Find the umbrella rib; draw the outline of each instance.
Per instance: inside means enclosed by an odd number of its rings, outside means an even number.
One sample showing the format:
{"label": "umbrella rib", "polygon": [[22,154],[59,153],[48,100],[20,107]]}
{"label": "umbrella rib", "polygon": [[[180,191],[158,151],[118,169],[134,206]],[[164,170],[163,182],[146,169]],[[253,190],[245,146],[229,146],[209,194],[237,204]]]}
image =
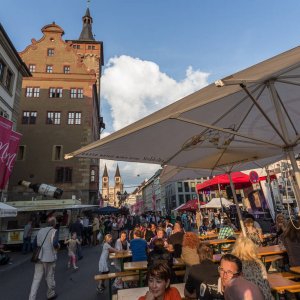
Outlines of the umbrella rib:
{"label": "umbrella rib", "polygon": [[294,130],[296,135],[298,135],[297,129],[295,128],[294,123],[293,123],[289,114],[286,109],[286,108],[283,104],[282,100],[274,84],[274,88],[276,92],[278,99],[287,117]]}
{"label": "umbrella rib", "polygon": [[261,106],[260,106],[258,102],[247,88],[244,84],[242,84],[240,85],[245,92],[253,102],[258,109],[268,122],[274,130],[282,140],[285,144],[285,146],[288,146],[289,144],[286,140],[273,123],[267,115],[263,110]]}
{"label": "umbrella rib", "polygon": [[276,80],[276,82],[280,82],[281,83],[293,85],[298,86],[300,86],[300,83],[296,82],[294,82],[286,80],[283,80],[279,79],[281,80]]}
{"label": "umbrella rib", "polygon": [[[239,130],[242,125],[250,113],[253,107],[254,107],[254,103],[253,102],[249,109],[247,113],[246,113],[244,117],[241,121],[239,126],[238,126],[237,130]],[[265,85],[260,85],[260,86],[253,90],[252,93],[256,92],[260,87],[262,87],[261,92],[260,90],[257,96],[260,97],[261,95],[265,89]],[[247,96],[244,98],[246,99],[249,97]]]}
{"label": "umbrella rib", "polygon": [[270,145],[278,148],[282,148],[282,146],[277,144],[272,143],[268,141],[263,140],[256,138],[250,137],[248,136],[229,129],[219,127],[205,123],[197,121],[190,120],[186,118],[181,117],[177,117],[176,120],[182,121],[188,123],[196,125],[210,129],[212,129],[234,135],[247,139],[251,140],[264,144]]}

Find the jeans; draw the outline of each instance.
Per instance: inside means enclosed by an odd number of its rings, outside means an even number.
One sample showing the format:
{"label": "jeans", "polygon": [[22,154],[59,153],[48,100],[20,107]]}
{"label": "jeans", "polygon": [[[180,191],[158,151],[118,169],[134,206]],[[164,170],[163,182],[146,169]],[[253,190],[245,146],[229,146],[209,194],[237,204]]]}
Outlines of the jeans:
{"label": "jeans", "polygon": [[[77,250],[76,252],[78,259],[79,260],[83,258],[82,249],[82,248],[81,244],[78,244],[77,246]],[[82,242],[82,239],[79,235],[78,240]]]}
{"label": "jeans", "polygon": [[55,281],[54,277],[55,271],[56,262],[37,262],[39,263],[35,263],[35,268],[33,280],[29,297],[29,300],[36,300],[36,297],[39,286],[43,276],[44,274],[47,285],[47,298],[52,298],[55,294]]}
{"label": "jeans", "polygon": [[23,238],[23,242],[22,253],[25,254],[31,251],[31,237],[25,237],[27,238]]}

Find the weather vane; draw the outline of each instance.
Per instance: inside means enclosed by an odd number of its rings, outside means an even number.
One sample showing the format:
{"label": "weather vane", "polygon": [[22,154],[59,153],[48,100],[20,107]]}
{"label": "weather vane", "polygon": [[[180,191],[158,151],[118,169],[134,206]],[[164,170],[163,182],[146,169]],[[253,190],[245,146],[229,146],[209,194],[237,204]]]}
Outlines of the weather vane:
{"label": "weather vane", "polygon": [[87,0],[87,6],[89,9],[90,1],[90,0]]}

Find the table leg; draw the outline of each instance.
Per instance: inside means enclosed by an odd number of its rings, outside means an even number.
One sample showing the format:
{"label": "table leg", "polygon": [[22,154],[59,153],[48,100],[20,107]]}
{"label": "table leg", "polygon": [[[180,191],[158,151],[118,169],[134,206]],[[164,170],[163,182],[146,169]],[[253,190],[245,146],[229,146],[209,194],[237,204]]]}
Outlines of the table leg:
{"label": "table leg", "polygon": [[142,287],[143,286],[143,282],[141,281],[143,281],[142,274],[143,274],[141,269],[140,271],[139,269],[139,287]]}
{"label": "table leg", "polygon": [[280,300],[280,297],[278,293],[276,291],[275,294],[275,298],[276,300]]}
{"label": "table leg", "polygon": [[124,260],[122,257],[120,262],[121,264],[121,272],[125,271],[124,270]]}
{"label": "table leg", "polygon": [[112,280],[114,279],[109,279],[109,299],[112,300]]}

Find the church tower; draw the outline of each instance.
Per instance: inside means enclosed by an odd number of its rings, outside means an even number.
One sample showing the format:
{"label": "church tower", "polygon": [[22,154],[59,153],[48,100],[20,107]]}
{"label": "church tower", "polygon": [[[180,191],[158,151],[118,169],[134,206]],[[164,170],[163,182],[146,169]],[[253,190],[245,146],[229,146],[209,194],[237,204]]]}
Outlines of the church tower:
{"label": "church tower", "polygon": [[123,193],[123,184],[122,179],[120,173],[118,163],[117,166],[114,178],[115,180],[114,184],[114,188],[115,202],[118,203],[118,193]]}
{"label": "church tower", "polygon": [[109,178],[106,163],[104,169],[104,170],[102,178],[102,197],[104,201],[108,201],[109,199]]}
{"label": "church tower", "polygon": [[104,171],[102,177],[102,197],[106,204],[112,206],[117,206],[119,202],[119,195],[124,193],[123,192],[123,183],[122,178],[120,174],[119,166],[117,165],[115,174],[114,179],[114,184],[110,185],[109,178],[109,177],[106,164],[105,163]]}

